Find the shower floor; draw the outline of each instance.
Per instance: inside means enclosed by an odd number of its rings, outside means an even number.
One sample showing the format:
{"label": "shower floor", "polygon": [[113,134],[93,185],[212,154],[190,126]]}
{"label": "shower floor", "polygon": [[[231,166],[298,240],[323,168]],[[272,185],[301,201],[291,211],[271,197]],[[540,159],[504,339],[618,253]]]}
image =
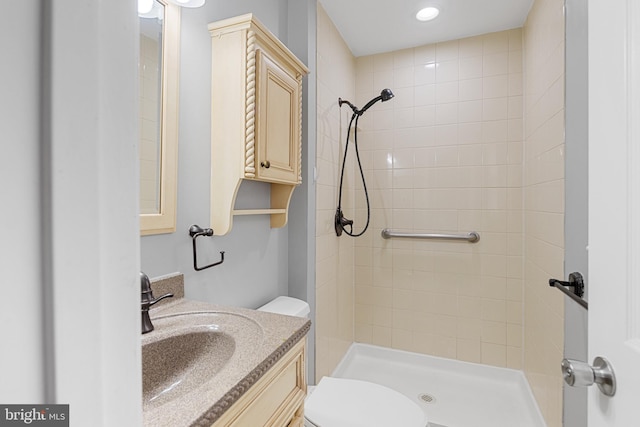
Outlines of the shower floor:
{"label": "shower floor", "polygon": [[482,365],[435,357],[363,344],[353,344],[334,372],[332,376],[369,381],[383,385],[402,393],[417,403],[426,413],[431,427],[546,427],[523,373],[519,371]]}

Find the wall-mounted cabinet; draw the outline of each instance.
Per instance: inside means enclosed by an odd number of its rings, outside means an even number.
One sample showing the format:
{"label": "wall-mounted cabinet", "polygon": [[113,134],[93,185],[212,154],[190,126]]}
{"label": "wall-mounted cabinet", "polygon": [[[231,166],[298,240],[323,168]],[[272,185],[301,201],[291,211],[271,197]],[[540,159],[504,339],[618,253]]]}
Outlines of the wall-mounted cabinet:
{"label": "wall-mounted cabinet", "polygon": [[[212,23],[208,26],[212,39],[212,134],[211,153],[212,158],[211,187],[211,227],[218,236],[230,232],[234,215],[271,214],[271,227],[282,227],[287,223],[288,207],[294,189],[301,181],[301,163],[302,79],[308,72],[306,66],[297,58],[251,14]],[[235,201],[238,190],[243,180],[270,182],[270,206],[257,209],[235,210]]]}

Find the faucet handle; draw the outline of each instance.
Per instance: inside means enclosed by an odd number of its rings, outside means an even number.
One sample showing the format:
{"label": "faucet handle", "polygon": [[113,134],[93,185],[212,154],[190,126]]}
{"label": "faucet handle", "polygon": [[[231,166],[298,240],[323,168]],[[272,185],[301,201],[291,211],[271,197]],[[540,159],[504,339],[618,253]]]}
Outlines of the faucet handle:
{"label": "faucet handle", "polygon": [[145,273],[141,271],[140,273],[141,287],[141,301],[142,305],[147,307],[151,306],[160,301],[166,298],[173,297],[174,295],[170,293],[164,295],[158,298],[154,297],[151,287],[151,283],[149,277]]}
{"label": "faucet handle", "polygon": [[150,302],[149,300],[149,306],[151,306],[155,304],[164,299],[169,298],[174,296],[175,295],[171,293],[167,293],[167,294],[161,296],[157,298],[153,298]]}
{"label": "faucet handle", "polygon": [[142,334],[150,332],[154,330],[154,327],[150,318],[149,311],[149,307],[166,298],[175,296],[171,293],[169,293],[157,298],[151,298],[151,300],[146,299],[142,301],[141,312],[141,316]]}

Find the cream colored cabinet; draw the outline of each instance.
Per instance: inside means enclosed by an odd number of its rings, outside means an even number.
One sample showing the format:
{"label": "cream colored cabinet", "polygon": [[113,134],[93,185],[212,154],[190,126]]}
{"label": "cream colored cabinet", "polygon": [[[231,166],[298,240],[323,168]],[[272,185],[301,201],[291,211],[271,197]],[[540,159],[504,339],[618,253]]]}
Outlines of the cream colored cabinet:
{"label": "cream colored cabinet", "polygon": [[268,371],[228,410],[214,423],[211,427],[303,427],[303,421],[304,399],[306,395],[305,358],[305,339],[299,342],[287,353]]}
{"label": "cream colored cabinet", "polygon": [[301,93],[301,85],[294,78],[264,51],[258,49],[256,53],[257,83],[257,98],[258,102],[257,115],[258,131],[256,135],[257,157],[256,162],[259,166],[256,171],[257,179],[276,182],[285,182],[295,184],[300,183],[300,149],[299,145],[300,127],[300,114],[299,101]]}
{"label": "cream colored cabinet", "polygon": [[[208,26],[212,39],[212,134],[211,209],[211,225],[217,235],[226,234],[231,230],[233,215],[270,214],[272,228],[286,225],[289,202],[295,186],[301,183],[301,161],[302,79],[308,72],[306,66],[299,60],[251,14],[212,23]],[[271,201],[269,207],[245,210],[235,210],[235,198],[243,180],[270,182]]]}

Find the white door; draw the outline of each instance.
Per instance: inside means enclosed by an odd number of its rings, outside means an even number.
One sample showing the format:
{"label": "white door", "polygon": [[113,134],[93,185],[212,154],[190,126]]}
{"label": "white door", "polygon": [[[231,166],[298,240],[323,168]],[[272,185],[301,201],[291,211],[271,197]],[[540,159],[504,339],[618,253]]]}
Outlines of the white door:
{"label": "white door", "polygon": [[594,386],[589,388],[588,417],[590,427],[613,426],[640,426],[640,2],[636,0],[589,0],[589,104],[589,320],[589,363],[598,355],[609,360],[617,378],[617,391],[613,397],[606,397]]}

